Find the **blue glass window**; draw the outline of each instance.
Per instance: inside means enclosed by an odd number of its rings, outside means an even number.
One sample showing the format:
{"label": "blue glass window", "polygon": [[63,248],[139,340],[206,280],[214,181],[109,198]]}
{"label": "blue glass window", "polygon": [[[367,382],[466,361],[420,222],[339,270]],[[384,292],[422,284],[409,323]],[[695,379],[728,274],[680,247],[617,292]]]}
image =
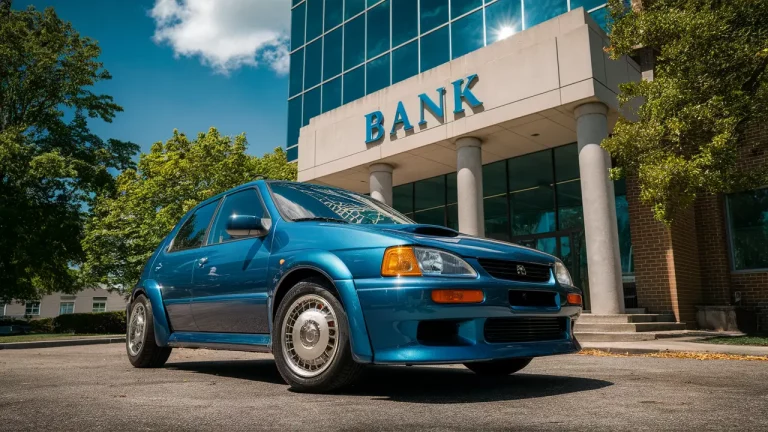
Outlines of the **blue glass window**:
{"label": "blue glass window", "polygon": [[342,27],[324,35],[324,56],[323,60],[324,64],[323,73],[323,80],[326,80],[335,76],[342,72],[342,50],[343,36]]}
{"label": "blue glass window", "polygon": [[768,188],[754,190],[727,195],[727,202],[730,243],[734,270],[751,270],[768,268]]}
{"label": "blue glass window", "polygon": [[337,26],[342,23],[343,19],[343,0],[326,0],[325,7],[325,21],[324,26],[325,32]]}
{"label": "blue glass window", "polygon": [[592,12],[591,11],[590,15],[604,31],[609,32],[609,28],[612,22],[608,8],[605,7]]}
{"label": "blue glass window", "polygon": [[323,26],[323,0],[307,0],[307,11],[306,34],[306,40],[311,41],[322,34]]}
{"label": "blue glass window", "polygon": [[287,149],[286,156],[287,161],[291,162],[297,160],[298,158],[298,146],[297,146]]}
{"label": "blue glass window", "polygon": [[390,85],[390,53],[371,61],[366,64],[367,71],[366,94],[372,93],[382,89]]}
{"label": "blue glass window", "polygon": [[294,50],[304,44],[305,19],[306,3],[304,3],[293,9],[291,15],[291,49]]}
{"label": "blue glass window", "polygon": [[302,95],[288,101],[288,120],[287,143],[289,147],[298,143],[300,129],[302,126],[302,102],[303,104]]}
{"label": "blue glass window", "polygon": [[567,0],[524,0],[525,20],[525,28],[527,29],[564,13],[567,12]]}
{"label": "blue glass window", "polygon": [[512,235],[514,236],[555,231],[554,179],[552,151],[547,150],[508,160],[510,200]]}
{"label": "blue glass window", "polygon": [[304,50],[302,48],[290,55],[290,66],[289,89],[289,96],[293,96],[299,93],[303,90],[303,76],[304,54]]}
{"label": "blue glass window", "polygon": [[392,56],[392,84],[394,84],[416,75],[419,73],[418,66],[418,41],[414,41],[393,51]]}
{"label": "blue glass window", "polygon": [[449,61],[450,60],[449,31],[448,25],[420,38],[421,40],[421,72],[426,71]]}
{"label": "blue glass window", "polygon": [[304,94],[303,126],[309,124],[310,119],[314,118],[321,113],[321,87],[318,87]]}
{"label": "blue glass window", "polygon": [[348,70],[362,63],[365,59],[365,16],[361,15],[353,20],[346,23],[344,26],[345,31],[344,36],[344,69]]}
{"label": "blue glass window", "polygon": [[418,35],[418,5],[417,1],[411,0],[392,0],[392,46],[395,47],[412,39]]}
{"label": "blue glass window", "polygon": [[448,21],[448,0],[421,0],[421,11],[420,15],[421,25],[421,32],[422,34],[440,26]]}
{"label": "blue glass window", "polygon": [[310,44],[308,44],[306,48],[304,87],[306,89],[313,87],[321,82],[322,56],[322,38]]}
{"label": "blue glass window", "polygon": [[302,1],[304,0],[292,0],[292,6],[295,6]]}
{"label": "blue glass window", "polygon": [[348,19],[362,12],[366,7],[366,0],[345,0],[346,4],[345,11],[345,19]]}
{"label": "blue glass window", "polygon": [[576,8],[583,7],[587,11],[591,10],[599,6],[606,4],[606,0],[570,0],[570,6],[571,10],[578,9]]}
{"label": "blue glass window", "polygon": [[451,0],[451,17],[455,18],[481,6],[484,0]]}
{"label": "blue glass window", "polygon": [[323,85],[322,110],[323,113],[339,107],[341,104],[341,99],[342,77],[337,78],[328,82]]}
{"label": "blue glass window", "polygon": [[343,102],[344,104],[360,98],[365,95],[365,67],[360,67],[352,71],[348,72],[344,75],[343,90]]}
{"label": "blue glass window", "polygon": [[504,39],[522,30],[521,0],[500,0],[486,7],[486,35],[488,44]]}
{"label": "blue glass window", "polygon": [[373,58],[389,50],[390,46],[390,22],[389,1],[386,1],[368,11],[367,36],[367,59]]}
{"label": "blue glass window", "polygon": [[452,58],[457,58],[480,48],[484,46],[483,11],[479,10],[458,20],[451,24],[453,26],[451,34],[452,44]]}

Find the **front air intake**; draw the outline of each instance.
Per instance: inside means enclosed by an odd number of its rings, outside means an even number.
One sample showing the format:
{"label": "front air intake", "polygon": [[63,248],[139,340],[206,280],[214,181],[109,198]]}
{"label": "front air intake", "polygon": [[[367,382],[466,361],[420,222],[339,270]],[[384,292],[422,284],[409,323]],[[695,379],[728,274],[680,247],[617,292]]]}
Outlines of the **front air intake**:
{"label": "front air intake", "polygon": [[487,319],[484,327],[484,337],[487,343],[512,343],[549,341],[562,340],[566,338],[567,321],[568,317],[516,317],[512,318],[491,318]]}

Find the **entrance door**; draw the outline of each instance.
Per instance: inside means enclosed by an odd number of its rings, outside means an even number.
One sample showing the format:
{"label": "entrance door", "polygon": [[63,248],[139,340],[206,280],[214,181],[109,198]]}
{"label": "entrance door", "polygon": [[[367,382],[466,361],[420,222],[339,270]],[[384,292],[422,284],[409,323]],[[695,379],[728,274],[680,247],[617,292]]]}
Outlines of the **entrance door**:
{"label": "entrance door", "polygon": [[200,332],[231,333],[268,333],[267,284],[266,280],[270,245],[272,236],[271,230],[265,235],[242,238],[233,238],[226,231],[227,222],[233,215],[261,217],[262,223],[268,231],[271,226],[271,220],[256,189],[251,188],[236,192],[225,197],[209,235],[207,246],[200,249],[201,253],[194,267],[191,310]]}

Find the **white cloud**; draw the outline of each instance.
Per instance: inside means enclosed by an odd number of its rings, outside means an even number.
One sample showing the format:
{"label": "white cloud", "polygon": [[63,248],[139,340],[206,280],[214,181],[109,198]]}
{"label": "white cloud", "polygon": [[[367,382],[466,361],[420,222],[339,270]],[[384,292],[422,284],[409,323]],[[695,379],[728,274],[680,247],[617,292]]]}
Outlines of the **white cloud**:
{"label": "white cloud", "polygon": [[202,63],[213,68],[216,72],[226,74],[243,66],[267,66],[279,74],[287,74],[289,66],[288,36],[290,17],[290,0],[155,0],[155,4],[150,13],[156,24],[153,40],[158,44],[165,43],[171,46],[177,56],[199,57]]}

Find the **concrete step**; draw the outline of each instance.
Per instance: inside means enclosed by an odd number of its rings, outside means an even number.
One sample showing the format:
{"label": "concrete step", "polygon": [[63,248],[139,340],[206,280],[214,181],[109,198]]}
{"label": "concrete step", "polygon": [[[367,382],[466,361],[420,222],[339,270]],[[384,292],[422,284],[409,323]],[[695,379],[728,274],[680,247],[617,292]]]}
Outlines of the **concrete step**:
{"label": "concrete step", "polygon": [[665,322],[635,322],[613,323],[604,323],[600,322],[596,323],[583,322],[580,320],[575,323],[574,329],[574,333],[589,332],[614,332],[618,333],[627,332],[651,332],[685,330],[686,326],[685,323]]}
{"label": "concrete step", "polygon": [[[647,309],[645,308],[626,308],[625,311],[626,314],[645,314],[647,313]],[[588,314],[592,312],[589,310],[584,310],[583,313]]]}
{"label": "concrete step", "polygon": [[662,314],[624,314],[604,315],[582,314],[576,322],[581,323],[633,323],[660,322],[675,322],[675,318],[674,315]]}
{"label": "concrete step", "polygon": [[581,342],[631,342],[678,338],[687,341],[695,340],[703,336],[713,336],[722,335],[722,333],[684,330],[675,330],[671,331],[639,332],[574,332],[576,339]]}

